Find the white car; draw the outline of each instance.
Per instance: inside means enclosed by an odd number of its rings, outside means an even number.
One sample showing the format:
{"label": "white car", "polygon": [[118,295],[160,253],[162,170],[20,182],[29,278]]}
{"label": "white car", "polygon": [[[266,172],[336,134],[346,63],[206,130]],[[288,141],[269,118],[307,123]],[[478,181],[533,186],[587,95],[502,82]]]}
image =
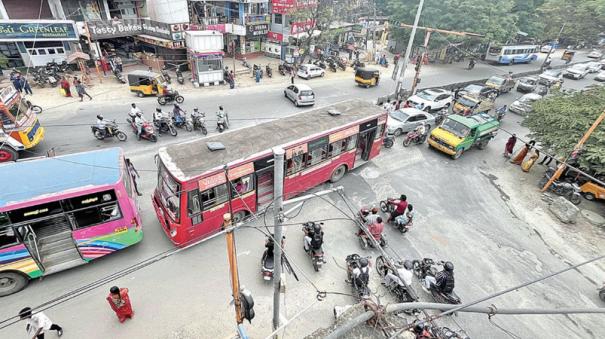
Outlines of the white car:
{"label": "white car", "polygon": [[418,108],[422,107],[422,110],[429,112],[439,110],[443,108],[448,108],[451,106],[453,99],[452,93],[446,90],[436,88],[438,89],[426,89],[407,99],[414,107]]}
{"label": "white car", "polygon": [[412,131],[421,124],[424,123],[428,132],[430,128],[435,126],[435,119],[433,115],[415,108],[403,108],[403,109],[390,112],[387,122],[387,132],[396,136]]}
{"label": "white car", "polygon": [[515,101],[510,105],[508,109],[512,112],[521,115],[525,116],[532,111],[532,104],[536,101],[542,99],[541,95],[534,93],[529,93],[524,95]]}
{"label": "white car", "polygon": [[308,85],[302,84],[294,84],[289,86],[284,90],[284,94],[286,98],[290,99],[296,106],[311,105],[315,105],[315,95],[312,89]]}
{"label": "white car", "polygon": [[298,73],[297,71],[297,76],[304,79],[310,79],[314,77],[323,77],[325,74],[325,70],[318,66],[316,66],[312,64],[304,64],[299,67]]}
{"label": "white car", "polygon": [[602,65],[598,62],[587,62],[587,67],[589,71],[589,73],[596,73],[600,71],[602,67]]}
{"label": "white car", "polygon": [[599,51],[597,50],[593,50],[587,54],[587,57],[590,58],[598,59],[602,58],[603,54]]}
{"label": "white car", "polygon": [[548,53],[552,51],[550,50],[554,50],[553,49],[552,45],[545,45],[541,47],[540,50],[541,53]]}
{"label": "white car", "polygon": [[605,80],[605,71],[602,71],[593,79],[597,81],[604,82]]}
{"label": "white car", "polygon": [[584,63],[585,64],[577,64],[570,67],[566,69],[564,73],[564,77],[570,78],[576,80],[584,78],[589,72],[588,65]]}

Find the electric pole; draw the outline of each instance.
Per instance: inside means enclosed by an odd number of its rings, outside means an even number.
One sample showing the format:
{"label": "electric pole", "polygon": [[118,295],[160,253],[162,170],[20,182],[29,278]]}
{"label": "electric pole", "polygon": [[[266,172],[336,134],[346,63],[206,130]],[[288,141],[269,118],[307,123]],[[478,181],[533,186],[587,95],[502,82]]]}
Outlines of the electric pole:
{"label": "electric pole", "polygon": [[585,133],[583,137],[579,140],[574,149],[569,157],[559,165],[555,173],[551,177],[541,190],[543,192],[547,190],[553,182],[557,180],[562,174],[566,167],[565,163],[569,160],[570,157],[574,157],[577,158],[581,149],[584,144],[590,137],[594,131],[598,126],[605,118],[605,110],[594,122],[591,126]]}
{"label": "electric pole", "polygon": [[402,60],[401,57],[397,69],[397,73],[393,79],[397,81],[396,83],[395,94],[398,98],[402,87],[406,68],[409,61],[410,56],[420,16],[421,15],[424,3],[424,0],[420,0],[420,2],[416,14],[411,34],[409,38],[408,43],[405,54]]}
{"label": "electric pole", "polygon": [[[554,49],[554,45],[551,45],[551,47],[548,52],[546,57],[543,62],[540,69],[543,70],[545,66],[545,65],[548,60]],[[566,22],[562,25],[557,37],[556,42],[558,44],[560,40],[560,36],[561,36],[565,26],[566,26]]]}
{"label": "electric pole", "polygon": [[[274,237],[274,266],[273,283],[274,287],[273,310],[273,330],[275,331],[280,325],[280,298],[281,286],[282,264],[282,228],[281,224],[282,220],[283,198],[284,166],[284,159],[285,151],[281,148],[273,148],[274,160]],[[277,338],[277,333],[274,337]]]}
{"label": "electric pole", "polygon": [[423,52],[420,58],[416,60],[416,66],[415,68],[416,72],[413,81],[411,91],[411,95],[415,95],[417,86],[420,81],[420,71],[423,63],[428,53],[428,45],[432,31],[432,30],[427,29],[425,33],[424,48]]}

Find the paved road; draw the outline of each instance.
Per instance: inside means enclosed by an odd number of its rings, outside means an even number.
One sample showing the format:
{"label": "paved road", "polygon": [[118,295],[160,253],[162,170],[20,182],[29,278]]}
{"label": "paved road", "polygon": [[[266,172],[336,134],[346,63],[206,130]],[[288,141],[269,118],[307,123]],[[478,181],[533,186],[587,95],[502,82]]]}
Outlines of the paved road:
{"label": "paved road", "polygon": [[[430,257],[452,260],[456,264],[457,290],[464,300],[470,300],[564,267],[567,260],[578,262],[571,251],[561,251],[557,236],[540,229],[544,241],[535,233],[536,221],[530,216],[540,210],[529,211],[513,199],[517,192],[496,177],[506,177],[500,149],[508,135],[501,132],[486,151],[471,151],[455,162],[441,154],[422,147],[402,148],[399,143],[372,162],[347,176],[341,183],[356,206],[372,204],[385,197],[405,191],[418,209],[416,228],[404,237],[388,229],[390,248],[405,258]],[[133,338],[222,338],[233,332],[233,310],[229,303],[230,295],[224,239],[218,238],[178,254],[58,306],[47,312],[56,321],[66,327],[64,338],[104,337]],[[119,254],[34,282],[24,292],[2,299],[1,317],[11,316],[23,306],[36,305],[172,247],[160,228],[151,207],[149,196],[155,186],[155,173],[144,171],[142,181],[144,196],[140,201],[146,237],[142,243]],[[356,230],[351,222],[339,220],[326,223],[326,251],[330,259],[326,269],[316,275],[302,249],[302,237],[299,226],[289,227],[287,250],[299,271],[300,283],[288,276],[284,312],[288,318],[314,301],[315,293],[306,276],[323,290],[348,292],[342,267],[344,255],[361,251],[352,233]],[[494,301],[500,306],[516,307],[598,305],[593,283],[576,273],[569,273]],[[259,262],[263,247],[264,236],[253,228],[237,232],[240,279],[255,295],[257,316],[252,325],[245,325],[255,337],[264,337],[270,329],[271,287],[260,279]],[[187,98],[187,107],[192,103],[209,110],[224,103],[231,112],[231,118],[280,117],[298,110],[281,97],[280,89],[253,88],[205,97]],[[604,331],[592,325],[600,322],[595,316],[553,317],[496,317],[495,321],[522,337],[604,337]],[[114,145],[118,142],[100,143],[94,139],[86,126],[49,127],[45,147],[55,146],[60,153]],[[388,81],[373,89],[361,89],[344,80],[331,82],[310,81],[318,95],[320,105],[353,97],[372,99],[390,91]],[[311,312],[288,327],[286,337],[300,337],[318,326],[331,325],[331,307],[353,302],[348,296],[330,295],[327,301],[316,304]],[[113,105],[85,106],[79,111],[44,112],[46,123],[88,123],[101,108],[108,118],[123,117],[127,102]],[[107,291],[112,284],[130,287],[136,314],[135,320],[119,325],[104,299]],[[461,315],[443,322],[455,328],[460,324],[473,337],[508,338],[481,316]],[[153,157],[158,145],[130,140],[122,145],[139,169],[154,170]],[[310,219],[342,217],[340,212],[319,199],[308,203],[293,223]],[[518,125],[519,117],[508,115],[502,127],[522,135],[526,132]],[[4,338],[22,337],[25,326],[21,323],[1,331]],[[450,75],[436,69],[432,76],[427,68],[426,83],[439,80],[451,82]],[[176,138],[162,137],[159,145],[187,139],[180,135]],[[578,82],[566,81],[567,86],[581,87],[593,81],[586,79]],[[476,74],[483,78],[494,70],[478,67]],[[328,197],[341,209],[347,207],[336,195]],[[498,104],[509,104],[516,94],[502,96]],[[373,287],[388,300],[387,294],[374,279]],[[234,126],[252,125],[253,120],[239,120]],[[146,102],[142,107],[148,112],[154,105]],[[533,66],[513,66],[520,70]],[[420,291],[425,301],[430,299]],[[552,222],[545,216],[544,223]]]}

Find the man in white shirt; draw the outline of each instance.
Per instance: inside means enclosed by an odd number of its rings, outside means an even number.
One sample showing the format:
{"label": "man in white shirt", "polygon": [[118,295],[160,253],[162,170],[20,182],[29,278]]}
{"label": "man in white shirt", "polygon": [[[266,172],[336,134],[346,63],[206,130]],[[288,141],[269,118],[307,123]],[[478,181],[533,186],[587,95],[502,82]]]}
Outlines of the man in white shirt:
{"label": "man in white shirt", "polygon": [[412,285],[413,271],[412,271],[413,267],[412,263],[407,259],[402,266],[400,263],[396,264],[398,276],[393,272],[391,270],[385,275],[384,280],[384,285],[388,287],[392,287],[396,284],[403,287]]}
{"label": "man in white shirt", "polygon": [[142,111],[137,107],[135,103],[132,103],[131,106],[132,106],[130,111],[130,115],[133,120],[135,118],[137,113],[142,113]]}
{"label": "man in white shirt", "polygon": [[44,339],[44,331],[47,330],[48,331],[53,330],[57,331],[57,335],[60,337],[63,333],[63,329],[59,325],[55,324],[42,312],[38,312],[32,315],[32,310],[30,307],[26,307],[19,312],[20,320],[26,320],[26,329],[28,336],[32,339]]}

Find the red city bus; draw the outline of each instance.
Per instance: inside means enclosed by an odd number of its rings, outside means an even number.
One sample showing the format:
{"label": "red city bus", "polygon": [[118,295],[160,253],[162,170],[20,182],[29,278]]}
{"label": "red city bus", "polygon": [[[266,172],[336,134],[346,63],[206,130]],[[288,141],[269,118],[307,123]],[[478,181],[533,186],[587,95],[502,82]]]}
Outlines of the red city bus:
{"label": "red city bus", "polygon": [[[239,222],[248,214],[261,210],[273,201],[273,146],[285,149],[285,165],[284,194],[287,199],[327,181],[337,182],[349,171],[377,156],[380,151],[388,113],[380,108],[360,100],[350,100],[341,103],[296,114],[284,118],[212,137],[163,147],[158,151],[158,182],[152,200],[159,221],[171,241],[177,245],[183,245],[208,236],[220,230],[223,220],[223,215],[231,210],[234,222]],[[225,147],[221,150],[210,150],[209,143],[220,143]]]}

